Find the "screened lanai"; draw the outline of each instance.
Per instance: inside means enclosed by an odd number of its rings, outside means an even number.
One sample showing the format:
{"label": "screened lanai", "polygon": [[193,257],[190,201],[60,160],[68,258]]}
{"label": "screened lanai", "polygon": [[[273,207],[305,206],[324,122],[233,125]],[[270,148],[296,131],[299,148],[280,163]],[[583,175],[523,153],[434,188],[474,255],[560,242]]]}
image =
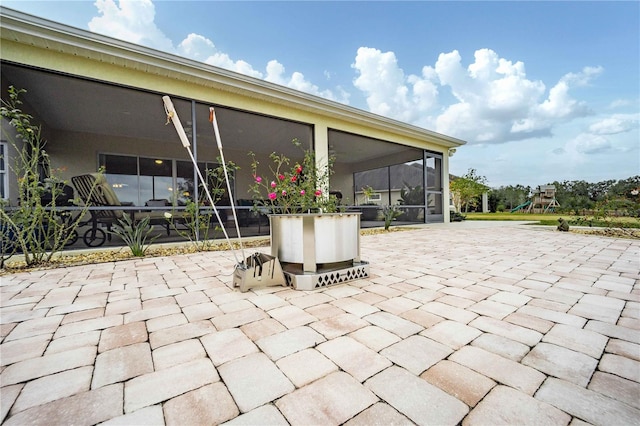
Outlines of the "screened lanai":
{"label": "screened lanai", "polygon": [[[268,233],[264,219],[250,212],[252,201],[248,189],[252,182],[250,151],[265,164],[271,152],[283,153],[295,161],[304,154],[290,142],[296,138],[303,146],[314,150],[317,158],[335,157],[334,171],[329,184],[330,191],[341,195],[342,208],[372,213],[371,220],[362,221],[363,226],[381,225],[381,209],[386,205],[399,204],[402,222],[447,221],[449,149],[463,145],[464,141],[271,83],[198,62],[20,13],[0,7],[2,18],[1,82],[3,100],[10,85],[25,90],[23,108],[42,128],[52,166],[65,179],[104,168],[109,185],[126,208],[139,210],[164,199],[167,208],[179,209],[189,200],[197,200],[202,190],[196,183],[194,167],[171,125],[168,126],[161,96],[170,95],[191,143],[198,168],[205,170],[218,164],[218,154],[209,117],[209,107],[215,108],[226,159],[239,166],[233,175],[232,199],[246,214],[246,233]],[[3,196],[11,205],[17,202],[17,186],[4,166],[0,182]],[[8,139],[4,135],[0,147],[9,164],[12,153]],[[369,198],[363,198],[363,188],[374,190]],[[231,203],[227,200],[219,200],[222,208]]]}
{"label": "screened lanai", "polygon": [[[27,90],[23,96],[25,107],[42,125],[53,167],[60,170],[66,178],[104,168],[107,178],[121,202],[136,206],[144,206],[150,200],[166,199],[172,205],[184,205],[185,198],[198,198],[198,188],[194,184],[194,169],[172,126],[167,126],[161,98],[163,94],[2,62],[3,93],[9,85]],[[193,146],[195,157],[203,170],[218,164],[218,154],[209,117],[209,106],[215,107],[226,158],[239,166],[234,176],[234,201],[243,208],[251,204],[248,190],[251,180],[248,152],[253,152],[266,162],[268,154],[275,151],[295,159],[301,157],[301,151],[290,142],[295,138],[302,142],[303,146],[314,147],[313,125],[174,96],[173,101]],[[416,165],[423,164],[423,150],[337,130],[328,129],[329,155],[335,156],[335,175],[331,177],[330,190],[341,194],[345,209],[369,204],[359,196],[363,186],[368,185],[366,175],[389,168],[394,174],[393,189],[400,182],[412,182],[423,188],[422,170],[416,175]],[[421,220],[423,214],[411,214],[411,220]],[[396,204],[400,200],[394,199],[377,204]],[[372,181],[378,191],[383,187]]]}

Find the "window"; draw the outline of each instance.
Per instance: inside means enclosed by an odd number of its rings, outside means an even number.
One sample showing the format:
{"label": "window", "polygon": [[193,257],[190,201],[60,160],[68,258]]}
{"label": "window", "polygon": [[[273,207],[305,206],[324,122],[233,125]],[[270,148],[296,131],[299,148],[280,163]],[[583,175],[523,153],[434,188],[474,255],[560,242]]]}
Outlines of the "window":
{"label": "window", "polygon": [[[174,205],[185,205],[188,200],[193,200],[195,193],[193,163],[189,161],[161,158],[154,158],[107,154],[99,154],[99,165],[105,168],[105,175],[121,203],[142,206],[149,200],[165,200]],[[202,175],[207,176],[206,169],[215,169],[218,165],[214,163],[198,162],[198,166]],[[209,188],[220,187],[226,188],[226,183],[214,182],[210,176],[209,181]],[[201,185],[198,185],[199,199],[204,200],[204,192]],[[220,205],[228,204],[228,196],[226,202],[221,200]],[[230,176],[231,183],[233,188],[234,178]]]}
{"label": "window", "polygon": [[6,158],[5,158],[8,153],[8,147],[6,142],[0,142],[0,199],[9,199],[8,188],[8,176],[7,167],[8,169]]}

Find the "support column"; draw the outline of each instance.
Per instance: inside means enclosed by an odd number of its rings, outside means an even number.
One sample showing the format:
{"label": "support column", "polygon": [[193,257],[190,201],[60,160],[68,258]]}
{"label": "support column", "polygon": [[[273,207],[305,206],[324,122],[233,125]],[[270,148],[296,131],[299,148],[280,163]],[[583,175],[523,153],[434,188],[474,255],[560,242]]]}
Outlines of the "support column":
{"label": "support column", "polygon": [[445,224],[450,222],[450,203],[451,205],[450,197],[449,182],[449,157],[454,154],[448,150],[443,151],[442,166],[442,178],[443,216]]}
{"label": "support column", "polygon": [[[314,126],[314,146],[316,162],[316,168],[320,171],[326,170],[328,166],[329,151],[328,132],[328,128],[325,124],[316,124]],[[320,189],[323,191],[323,196],[328,197],[329,193],[328,181],[327,186]]]}

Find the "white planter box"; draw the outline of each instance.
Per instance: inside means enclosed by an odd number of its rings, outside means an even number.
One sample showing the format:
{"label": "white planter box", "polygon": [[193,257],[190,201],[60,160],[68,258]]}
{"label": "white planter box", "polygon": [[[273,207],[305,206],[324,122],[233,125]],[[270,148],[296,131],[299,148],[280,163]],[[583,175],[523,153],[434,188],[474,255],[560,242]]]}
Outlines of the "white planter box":
{"label": "white planter box", "polygon": [[360,262],[360,213],[352,213],[270,215],[271,254],[284,263],[301,264],[303,272],[317,272],[320,264],[326,267],[332,264],[356,263]]}

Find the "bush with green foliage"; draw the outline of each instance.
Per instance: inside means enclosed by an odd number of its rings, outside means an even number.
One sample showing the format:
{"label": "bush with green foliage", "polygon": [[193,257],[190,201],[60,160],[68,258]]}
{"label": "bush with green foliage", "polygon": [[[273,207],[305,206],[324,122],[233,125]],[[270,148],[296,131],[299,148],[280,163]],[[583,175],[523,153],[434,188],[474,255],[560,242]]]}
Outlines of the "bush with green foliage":
{"label": "bush with green foliage", "polygon": [[386,205],[383,208],[384,228],[385,230],[389,230],[392,222],[397,218],[403,214],[403,213],[397,209],[399,208],[395,205],[390,206]]}
{"label": "bush with green foliage", "polygon": [[41,127],[31,123],[34,117],[22,111],[20,95],[27,91],[23,89],[18,90],[11,86],[8,90],[8,100],[2,99],[0,114],[15,131],[17,141],[3,126],[3,132],[12,145],[17,156],[9,161],[11,171],[16,175],[18,194],[18,206],[11,206],[5,201],[0,202],[0,229],[2,233],[0,244],[0,268],[4,265],[5,260],[16,252],[21,252],[27,265],[32,266],[50,261],[54,254],[60,251],[77,237],[77,228],[87,209],[83,209],[74,216],[70,215],[58,201],[66,197],[64,189],[68,183],[56,175],[57,170],[51,170],[49,157],[45,149],[46,142],[41,135]]}
{"label": "bush with green foliage", "polygon": [[[166,215],[170,225],[178,234],[192,243],[196,250],[203,251],[210,249],[213,245],[210,235],[212,230],[215,232],[221,230],[220,226],[216,224],[217,220],[204,190],[201,188],[198,203],[188,198],[185,203],[185,209],[179,213],[175,212]],[[218,157],[218,166],[211,169],[207,169],[205,173],[209,191],[213,201],[217,205],[218,202],[230,196],[227,193],[224,171],[220,157]],[[234,163],[230,160],[226,164],[227,172],[231,175],[235,173],[240,168]],[[222,211],[218,210],[222,220],[223,218]],[[174,219],[179,217],[179,223]]]}
{"label": "bush with green foliage", "polygon": [[135,223],[127,213],[123,213],[122,219],[118,219],[117,223],[113,227],[109,232],[122,238],[125,243],[130,249],[133,256],[141,257],[144,256],[149,247],[160,235],[153,236],[147,243],[147,240],[153,230],[152,226],[150,224],[150,218],[147,216]]}
{"label": "bush with green foliage", "polygon": [[335,195],[329,193],[329,177],[333,174],[334,156],[327,158],[327,167],[318,167],[316,160],[315,152],[311,149],[304,149],[301,142],[297,139],[293,139],[292,144],[301,150],[302,160],[298,162],[294,161],[285,155],[274,152],[270,154],[271,163],[266,170],[261,170],[259,162],[253,152],[248,153],[252,159],[251,168],[254,181],[250,188],[256,208],[266,209],[273,214],[292,214],[312,212],[331,213],[338,211],[338,201]]}

